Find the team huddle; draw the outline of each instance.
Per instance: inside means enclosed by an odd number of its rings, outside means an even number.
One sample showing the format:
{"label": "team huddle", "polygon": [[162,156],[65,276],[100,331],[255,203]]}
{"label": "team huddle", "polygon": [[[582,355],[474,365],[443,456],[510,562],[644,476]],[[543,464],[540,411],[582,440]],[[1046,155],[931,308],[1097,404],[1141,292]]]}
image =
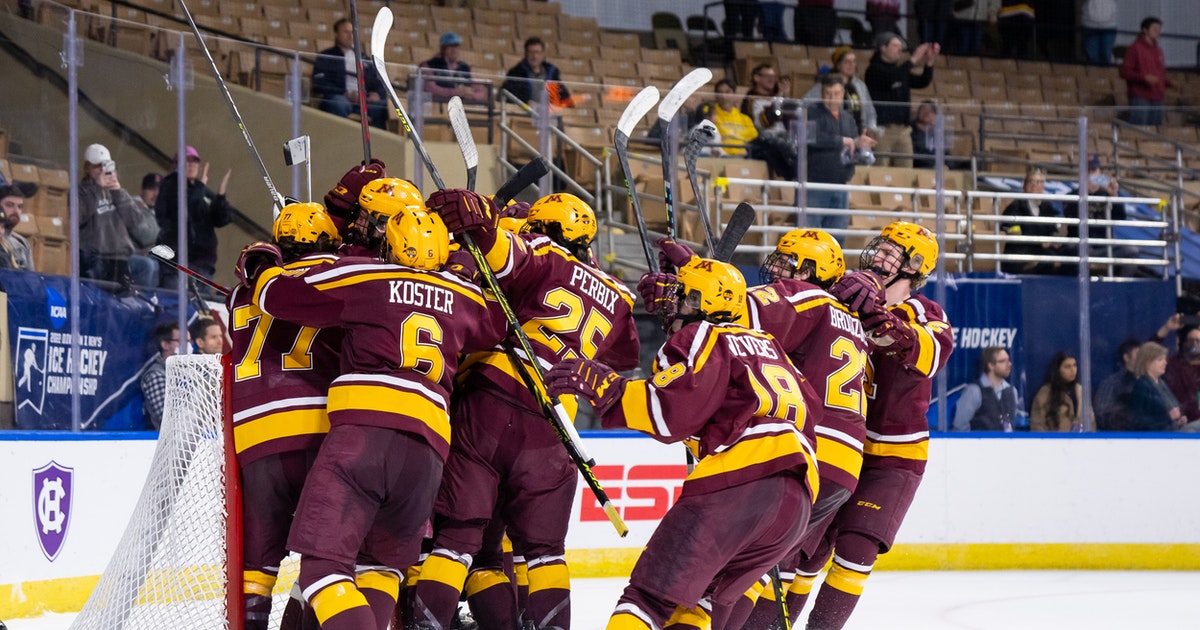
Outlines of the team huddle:
{"label": "team huddle", "polygon": [[763,284],[750,289],[736,266],[700,257],[679,242],[659,240],[661,271],[644,275],[637,287],[647,312],[657,315],[669,334],[646,380],[619,375],[638,366],[639,342],[633,313],[638,296],[596,265],[590,247],[598,226],[588,204],[565,192],[506,206],[467,189],[441,189],[425,200],[409,181],[387,177],[382,162],[353,167],[321,203],[285,205],[273,226],[273,240],[245,247],[236,266],[239,283],[229,298],[232,338],[234,439],[242,474],[244,513],[244,594],[246,628],[266,628],[279,565],[289,550],[301,554],[300,571],[282,628],[449,630],[464,594],[480,629],[570,629],[570,580],[563,554],[578,469],[547,416],[545,396],[558,396],[571,416],[579,399],[591,405],[604,428],[632,428],[665,443],[685,443],[698,462],[641,555],[609,620],[608,628],[785,628],[795,621],[824,566],[833,561],[807,622],[810,629],[840,629],[850,616],[878,554],[887,552],[920,482],[928,452],[926,419],[933,376],[953,349],[950,325],[938,304],[916,293],[936,264],[939,246],[928,229],[902,221],[887,226],[863,251],[858,272],[847,274],[840,244],[819,229],[788,232],[762,266]]}

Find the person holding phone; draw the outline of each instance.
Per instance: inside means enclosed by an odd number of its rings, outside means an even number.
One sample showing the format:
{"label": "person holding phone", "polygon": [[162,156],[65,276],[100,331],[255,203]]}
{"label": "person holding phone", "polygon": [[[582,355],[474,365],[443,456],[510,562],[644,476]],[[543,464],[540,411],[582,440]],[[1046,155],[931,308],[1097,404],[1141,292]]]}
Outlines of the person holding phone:
{"label": "person holding phone", "polygon": [[84,177],[78,188],[80,225],[80,272],[83,277],[113,282],[125,287],[131,284],[144,287],[155,286],[155,266],[148,258],[135,254],[138,248],[152,243],[157,232],[157,225],[153,212],[139,207],[120,183],[116,165],[108,148],[101,144],[91,144],[84,152]]}
{"label": "person holding phone", "polygon": [[[1099,224],[1088,226],[1088,239],[1102,242],[1089,243],[1089,253],[1090,257],[1139,258],[1139,251],[1136,246],[1125,244],[1105,244],[1101,240],[1114,238],[1112,225]],[[1099,154],[1094,153],[1089,156],[1088,163],[1089,182],[1088,187],[1088,197],[1116,197],[1119,193],[1119,186],[1117,178],[1104,172]],[[1121,221],[1127,219],[1125,204],[1106,201],[1088,201],[1088,219],[1098,221]],[[1138,267],[1134,264],[1113,265],[1114,275],[1127,277],[1136,275]],[[1078,202],[1069,202],[1064,205],[1064,216],[1082,218]],[[1079,225],[1068,225],[1066,234],[1074,239],[1079,237]]]}
{"label": "person holding phone", "polygon": [[1179,346],[1178,353],[1171,357],[1166,366],[1162,379],[1178,401],[1182,415],[1192,419],[1200,419],[1200,327],[1195,323],[1184,323],[1184,318],[1194,321],[1190,316],[1179,316],[1178,321],[1181,327],[1177,331]]}

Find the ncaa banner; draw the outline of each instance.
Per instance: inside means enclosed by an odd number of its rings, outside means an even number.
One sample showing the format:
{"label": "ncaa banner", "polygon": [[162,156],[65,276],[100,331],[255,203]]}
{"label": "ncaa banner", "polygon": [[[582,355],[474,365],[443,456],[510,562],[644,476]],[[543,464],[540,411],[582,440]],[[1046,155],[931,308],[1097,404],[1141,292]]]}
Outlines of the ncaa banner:
{"label": "ncaa banner", "polygon": [[[1020,280],[988,278],[953,278],[945,281],[946,299],[942,305],[952,326],[954,337],[954,350],[943,372],[946,376],[950,402],[947,422],[953,422],[953,404],[962,388],[978,378],[978,361],[983,348],[1000,345],[1008,350],[1013,362],[1014,370],[1010,380],[1023,400],[1027,400],[1025,384],[1017,369],[1022,365],[1022,285]],[[929,298],[936,296],[936,282],[930,282],[921,292]],[[936,423],[936,405],[931,405],[929,416],[932,428]]]}
{"label": "ncaa banner", "polygon": [[156,309],[148,300],[135,297],[117,298],[86,283],[80,285],[80,354],[77,366],[72,363],[68,296],[69,278],[14,271],[0,271],[0,282],[8,296],[8,331],[11,341],[15,388],[16,424],[19,429],[71,429],[71,396],[74,375],[78,373],[82,424],[85,429],[103,428],[109,418],[130,406],[132,400],[139,397],[138,376],[147,356],[146,339],[155,322]]}

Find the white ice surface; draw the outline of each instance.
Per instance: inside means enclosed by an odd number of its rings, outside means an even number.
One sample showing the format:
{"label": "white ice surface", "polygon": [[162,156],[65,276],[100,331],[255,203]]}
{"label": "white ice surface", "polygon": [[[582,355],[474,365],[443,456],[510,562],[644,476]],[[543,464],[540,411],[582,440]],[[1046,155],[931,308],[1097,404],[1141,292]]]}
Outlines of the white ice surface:
{"label": "white ice surface", "polygon": [[[872,576],[846,630],[888,629],[893,630],[1167,630],[1200,628],[1200,611],[1194,606],[1200,593],[1200,572],[1005,571],[973,572],[881,572]],[[607,619],[626,582],[623,578],[573,580],[573,630],[602,630]],[[50,614],[38,618],[5,620],[9,630],[67,630],[74,614]]]}

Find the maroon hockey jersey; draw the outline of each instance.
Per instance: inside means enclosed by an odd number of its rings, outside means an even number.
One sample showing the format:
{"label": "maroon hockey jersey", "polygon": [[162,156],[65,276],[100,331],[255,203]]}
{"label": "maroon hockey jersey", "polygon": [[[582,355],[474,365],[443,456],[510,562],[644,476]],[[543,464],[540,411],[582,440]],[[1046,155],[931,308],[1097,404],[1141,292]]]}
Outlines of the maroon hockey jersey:
{"label": "maroon hockey jersey", "polygon": [[854,487],[861,470],[867,400],[864,390],[869,347],[860,321],[827,292],[810,283],[792,279],[779,279],[767,285],[754,288],[748,294],[748,312],[751,327],[771,334],[785,350],[792,361],[807,378],[817,394],[820,405],[814,409],[817,455],[823,474],[847,487]]}
{"label": "maroon hockey jersey", "polygon": [[601,417],[605,428],[629,427],[667,444],[695,438],[694,450],[700,461],[684,482],[682,494],[711,492],[786,471],[805,479],[812,497],[817,496],[819,485],[813,442],[814,432],[810,411],[817,403],[815,392],[801,373],[793,366],[780,344],[770,335],[734,324],[715,325],[696,321],[670,336],[656,357],[654,378],[629,381],[619,403]]}
{"label": "maroon hockey jersey", "polygon": [[864,447],[865,465],[895,466],[923,473],[928,456],[928,423],[926,417],[931,398],[933,377],[946,364],[953,349],[953,336],[950,323],[941,307],[935,302],[919,294],[915,294],[890,309],[911,325],[917,337],[917,346],[903,355],[888,353],[886,347],[877,348],[872,352],[868,374],[868,395],[870,399],[866,418],[867,440]]}
{"label": "maroon hockey jersey", "polygon": [[[485,254],[544,371],[566,358],[585,358],[597,360],[619,371],[632,369],[638,366],[640,344],[632,311],[636,297],[623,283],[602,271],[582,262],[543,234],[514,235],[500,230],[493,246]],[[501,397],[535,410],[537,406],[505,351],[497,348],[471,357],[463,365],[473,369],[463,376],[470,387],[486,388]],[[575,402],[564,398],[563,403],[573,415]]]}
{"label": "maroon hockey jersey", "polygon": [[341,355],[341,374],[329,389],[328,408],[330,422],[389,427],[422,436],[443,458],[448,454],[450,435],[448,405],[459,354],[494,346],[505,336],[505,319],[478,287],[451,273],[423,271],[366,258],[342,258],[331,266],[310,271],[275,268],[262,273],[256,285],[254,302],[270,315],[314,327],[342,326],[346,332]]}
{"label": "maroon hockey jersey", "polygon": [[[273,318],[252,302],[252,291],[237,285],[228,300],[230,319],[232,378],[231,400],[234,442],[239,463],[244,466],[262,457],[287,451],[316,448],[329,430],[329,422],[326,410],[327,394],[331,382],[338,376],[342,331],[337,327],[317,329]],[[331,266],[338,258],[325,253],[303,257],[286,265],[285,269],[292,271],[307,271]]]}

